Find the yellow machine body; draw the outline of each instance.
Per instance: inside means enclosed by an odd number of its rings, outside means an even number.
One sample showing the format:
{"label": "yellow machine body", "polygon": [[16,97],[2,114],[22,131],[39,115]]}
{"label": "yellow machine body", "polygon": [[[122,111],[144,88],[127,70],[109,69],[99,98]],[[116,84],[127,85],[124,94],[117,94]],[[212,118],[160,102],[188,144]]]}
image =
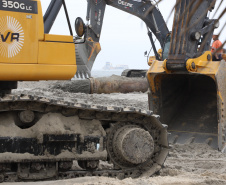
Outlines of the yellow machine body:
{"label": "yellow machine body", "polygon": [[198,58],[194,59],[189,59],[187,62],[187,72],[180,72],[168,71],[165,65],[167,61],[158,61],[154,60],[148,72],[147,77],[150,85],[149,102],[150,107],[155,113],[160,115],[161,122],[168,125],[168,129],[171,134],[168,140],[173,143],[192,143],[195,139],[199,142],[205,142],[220,150],[226,150],[226,84],[225,86],[226,79],[226,64],[224,60],[220,61],[212,61],[211,52],[207,52]]}
{"label": "yellow machine body", "polygon": [[[0,81],[17,81],[22,80],[26,81],[35,80],[62,80],[71,79],[75,74],[77,69],[76,64],[75,45],[73,41],[73,36],[54,35],[48,34],[44,34],[44,25],[41,4],[40,0],[28,1],[30,4],[22,3],[15,3],[8,5],[4,5],[12,8],[7,8],[4,10],[0,10],[0,77]],[[21,12],[17,11],[19,6]]]}

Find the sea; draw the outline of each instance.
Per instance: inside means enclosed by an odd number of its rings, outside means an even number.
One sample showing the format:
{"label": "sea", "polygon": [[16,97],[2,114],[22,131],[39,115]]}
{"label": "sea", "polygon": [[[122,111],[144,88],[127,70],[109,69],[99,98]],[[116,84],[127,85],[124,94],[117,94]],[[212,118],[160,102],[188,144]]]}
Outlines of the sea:
{"label": "sea", "polygon": [[[114,75],[116,75],[121,76],[121,75],[124,70],[92,70],[91,73],[91,77],[95,78],[102,77],[108,77]],[[82,80],[85,78],[77,78],[76,75],[70,80]]]}

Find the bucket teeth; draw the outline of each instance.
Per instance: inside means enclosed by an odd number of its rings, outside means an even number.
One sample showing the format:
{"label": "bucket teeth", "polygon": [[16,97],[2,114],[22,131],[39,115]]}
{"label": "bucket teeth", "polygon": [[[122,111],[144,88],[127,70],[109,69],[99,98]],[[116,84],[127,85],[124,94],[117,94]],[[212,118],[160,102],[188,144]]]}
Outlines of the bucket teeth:
{"label": "bucket teeth", "polygon": [[86,47],[86,43],[82,44],[77,44],[75,45],[76,51],[76,60],[77,68],[76,77],[79,78],[87,78],[91,77],[91,71],[93,62],[88,60],[88,55]]}
{"label": "bucket teeth", "polygon": [[216,134],[200,133],[194,133],[184,132],[168,131],[170,132],[169,137],[169,143],[172,144],[184,144],[201,143],[208,144],[210,146],[214,149],[218,149],[218,138]]}
{"label": "bucket teeth", "polygon": [[77,66],[77,70],[76,75],[77,78],[83,78],[81,79],[86,78],[84,79],[89,78],[91,77],[91,72],[87,69],[86,68],[86,67]]}
{"label": "bucket teeth", "polygon": [[87,78],[91,77],[91,71],[95,60],[100,50],[99,46],[100,47],[98,42],[95,42],[87,40],[83,43],[75,43],[76,58],[77,70],[76,77],[79,78]]}

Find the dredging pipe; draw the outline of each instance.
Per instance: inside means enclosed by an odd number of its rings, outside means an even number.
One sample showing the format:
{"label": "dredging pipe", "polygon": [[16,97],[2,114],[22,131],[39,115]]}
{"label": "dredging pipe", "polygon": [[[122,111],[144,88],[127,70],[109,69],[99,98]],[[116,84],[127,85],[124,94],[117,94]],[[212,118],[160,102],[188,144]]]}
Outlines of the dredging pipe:
{"label": "dredging pipe", "polygon": [[141,92],[146,92],[148,89],[148,83],[146,78],[129,78],[121,76],[114,75],[109,77],[91,78],[83,80],[74,80],[62,83],[63,82],[58,82],[51,88],[60,89],[68,92],[77,93],[98,94],[102,94],[102,93],[106,94],[115,93],[120,93]]}

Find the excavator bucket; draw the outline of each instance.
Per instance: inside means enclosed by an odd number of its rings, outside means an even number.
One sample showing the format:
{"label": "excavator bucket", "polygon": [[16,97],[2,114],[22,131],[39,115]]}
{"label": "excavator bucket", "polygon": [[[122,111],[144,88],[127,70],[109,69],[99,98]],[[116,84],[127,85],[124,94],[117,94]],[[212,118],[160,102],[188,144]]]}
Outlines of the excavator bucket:
{"label": "excavator bucket", "polygon": [[169,50],[167,59],[163,62],[159,61],[154,61],[149,70],[147,76],[150,88],[149,99],[150,108],[156,113],[160,115],[160,121],[168,126],[169,136],[169,142],[173,144],[178,143],[183,144],[188,143],[206,143],[216,149],[226,152],[226,122],[225,118],[226,102],[226,68],[225,61],[212,61],[212,54],[209,50],[209,46],[214,29],[217,28],[217,20],[207,18],[207,13],[213,9],[215,5],[215,1],[207,0],[201,1],[187,0],[185,1],[177,1],[175,8],[174,19]]}
{"label": "excavator bucket", "polygon": [[169,143],[179,143],[183,144],[188,143],[206,143],[216,149],[226,152],[226,112],[225,114],[226,106],[226,84],[225,86],[226,78],[226,65],[224,60],[220,62],[208,61],[207,62],[203,61],[201,67],[198,67],[196,72],[180,72],[173,74],[171,73],[167,74],[162,67],[163,62],[156,61],[150,68],[147,75],[150,87],[149,99],[150,107],[155,113],[160,115],[160,121],[163,123],[168,125],[169,139]]}
{"label": "excavator bucket", "polygon": [[75,44],[76,52],[76,62],[77,68],[76,77],[79,78],[87,78],[91,77],[91,70],[93,66],[93,64],[97,56],[101,49],[99,42],[96,42],[86,39],[86,41],[82,43],[80,41],[76,41],[79,42]]}
{"label": "excavator bucket", "polygon": [[[97,55],[100,51],[101,50],[100,45],[98,41],[99,41],[96,37],[91,34],[90,33],[90,29],[86,28],[86,35],[83,39],[79,37],[83,36],[85,28],[85,26],[80,17],[79,20],[77,24],[75,24],[76,30],[78,37],[74,37],[75,48],[76,56],[76,62],[77,68],[76,77],[79,78],[87,78],[91,77],[91,70],[94,62]],[[65,14],[67,18],[68,26],[71,33],[71,37],[73,34],[72,29],[70,23],[69,16],[67,11],[66,4],[64,1],[59,1],[51,0],[51,1],[47,10],[43,18],[44,20],[44,30],[45,34],[49,34],[51,29],[60,10],[63,5],[65,13]],[[78,35],[77,30],[81,31]],[[94,42],[93,37],[96,39]],[[81,29],[82,26],[82,32],[80,29]]]}

